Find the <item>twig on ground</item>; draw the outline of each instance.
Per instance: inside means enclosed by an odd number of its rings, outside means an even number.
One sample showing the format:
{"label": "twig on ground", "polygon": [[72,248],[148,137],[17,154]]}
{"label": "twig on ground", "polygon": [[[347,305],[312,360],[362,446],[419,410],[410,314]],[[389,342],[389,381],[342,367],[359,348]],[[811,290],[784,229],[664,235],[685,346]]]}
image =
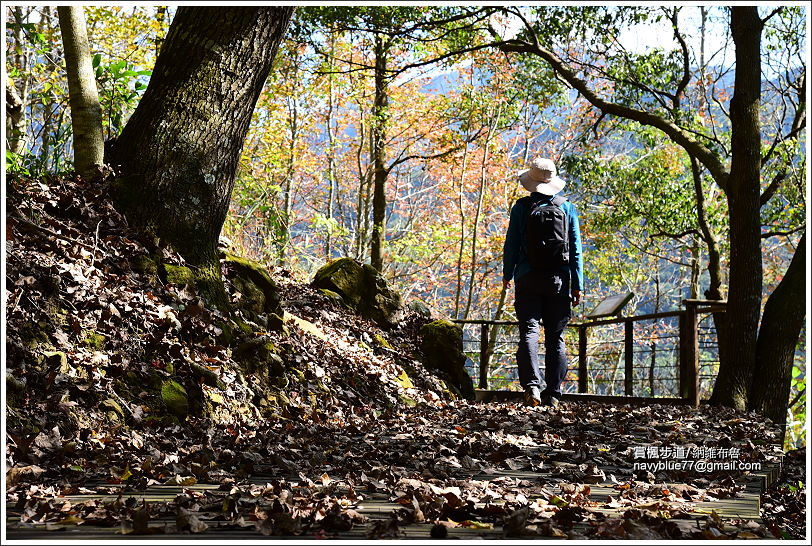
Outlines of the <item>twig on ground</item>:
{"label": "twig on ground", "polygon": [[30,229],[43,233],[52,237],[76,244],[89,250],[96,250],[92,246],[67,236],[55,232],[47,228],[38,225],[16,214],[11,217],[15,221]]}

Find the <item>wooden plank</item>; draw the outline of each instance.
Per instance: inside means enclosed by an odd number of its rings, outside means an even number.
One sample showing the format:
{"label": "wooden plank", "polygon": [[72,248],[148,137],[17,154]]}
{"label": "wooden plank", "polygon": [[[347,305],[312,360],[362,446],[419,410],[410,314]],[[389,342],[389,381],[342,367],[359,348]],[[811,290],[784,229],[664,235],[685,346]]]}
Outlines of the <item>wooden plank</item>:
{"label": "wooden plank", "polygon": [[[258,540],[262,537],[253,527],[239,528],[226,521],[203,519],[209,526],[207,532],[198,534],[176,533],[158,533],[151,535],[120,535],[118,526],[109,527],[64,525],[60,531],[46,531],[43,524],[20,525],[19,521],[20,511],[10,506],[6,513],[6,535],[8,539],[17,540],[91,539],[158,540],[182,537],[183,540],[243,539]],[[686,506],[690,519],[677,521],[685,524],[685,530],[696,528],[697,522],[714,512],[723,518],[747,519],[761,523],[760,500],[765,475],[773,472],[769,467],[760,472],[736,478],[746,487],[734,498],[692,503]],[[388,496],[382,493],[372,493],[371,497],[360,502],[355,509],[369,518],[367,523],[342,532],[329,532],[325,535],[341,539],[364,539],[374,521],[388,520],[392,512],[403,507],[388,500]],[[617,518],[634,505],[617,508],[603,507],[609,496],[617,496],[618,492],[610,482],[591,485],[590,500],[597,505],[589,507],[590,511],[602,514],[608,518]],[[474,529],[459,527],[447,530],[449,538],[471,539],[480,538],[502,538],[502,527],[495,526],[489,529]],[[506,471],[495,474],[477,473],[470,478],[485,481],[504,476],[527,480],[536,485],[545,474],[525,471]],[[125,496],[138,498],[172,500],[178,488],[173,486],[153,486],[144,492],[126,492]],[[430,538],[431,522],[399,526],[401,538]],[[174,529],[174,519],[170,516],[151,520],[150,527],[163,531]],[[295,539],[322,538],[317,525],[300,536],[279,536],[267,537],[273,539]],[[99,497],[98,495],[72,495],[65,498],[74,504]],[[217,486],[195,485],[183,489],[202,490]],[[576,529],[583,531],[589,528],[587,523],[576,524]],[[118,494],[104,495],[105,500],[116,500]],[[252,475],[251,482],[264,483],[262,479]],[[533,502],[539,496],[528,494],[528,501]],[[557,487],[548,485],[550,491],[557,492]],[[664,487],[668,488],[672,482],[665,482]],[[480,503],[475,506],[480,508],[485,505]],[[641,499],[642,504],[649,499]]]}

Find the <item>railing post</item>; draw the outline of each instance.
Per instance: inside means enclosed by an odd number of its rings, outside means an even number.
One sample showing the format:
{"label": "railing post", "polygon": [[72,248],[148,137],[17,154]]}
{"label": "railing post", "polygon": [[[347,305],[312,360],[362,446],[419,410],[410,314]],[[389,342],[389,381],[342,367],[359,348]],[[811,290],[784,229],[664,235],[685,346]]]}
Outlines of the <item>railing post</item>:
{"label": "railing post", "polygon": [[633,352],[634,342],[634,335],[633,331],[634,325],[634,321],[630,319],[625,321],[625,349],[624,353],[625,359],[625,376],[624,378],[625,396],[633,396],[633,372],[634,356]]}
{"label": "railing post", "polygon": [[587,393],[588,387],[588,368],[587,345],[587,327],[584,325],[579,325],[579,339],[578,344],[579,348],[578,375],[578,393]]}
{"label": "railing post", "polygon": [[681,388],[681,396],[687,399],[692,406],[698,407],[700,394],[699,383],[699,361],[698,338],[698,313],[696,304],[685,301],[685,307],[684,324],[681,328],[681,344],[683,348],[683,361],[680,366],[682,374],[680,378]]}
{"label": "railing post", "polygon": [[488,350],[489,334],[489,324],[486,323],[481,324],[480,341],[480,358],[479,381],[479,389],[487,390],[488,386],[489,358]]}
{"label": "railing post", "polygon": [[678,396],[684,399],[688,399],[687,374],[687,351],[686,347],[687,337],[687,330],[686,313],[683,309],[678,319],[679,333],[679,351],[678,355],[679,359],[678,366]]}

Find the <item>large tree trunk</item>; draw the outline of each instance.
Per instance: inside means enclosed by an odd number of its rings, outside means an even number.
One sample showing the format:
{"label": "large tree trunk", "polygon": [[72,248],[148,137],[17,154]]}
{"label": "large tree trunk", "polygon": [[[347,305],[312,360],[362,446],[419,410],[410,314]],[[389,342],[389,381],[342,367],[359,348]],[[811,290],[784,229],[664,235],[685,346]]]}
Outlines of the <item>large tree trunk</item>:
{"label": "large tree trunk", "polygon": [[385,240],[386,186],[388,171],[385,164],[385,142],[388,122],[387,117],[388,102],[387,50],[386,38],[380,34],[376,34],[374,47],[375,57],[374,73],[375,85],[371,139],[371,149],[373,168],[373,191],[372,208],[373,222],[371,244],[371,265],[379,271],[383,271],[383,248]]}
{"label": "large tree trunk", "polygon": [[729,207],[730,229],[730,264],[727,318],[724,322],[725,331],[720,339],[725,346],[719,349],[724,356],[710,402],[745,410],[747,405],[748,396],[756,360],[756,344],[762,293],[762,267],[760,225],[760,128],[759,117],[761,80],[760,49],[762,24],[755,7],[732,7],[731,12],[731,29],[736,51],[735,89],[730,108],[731,126],[731,167],[726,190]]}
{"label": "large tree trunk", "polygon": [[101,109],[91,57],[83,8],[79,6],[61,6],[57,9],[64,48],[66,69],[68,82],[73,132],[74,163],[76,171],[87,179],[97,175],[100,167],[104,162],[104,143],[102,134]]}
{"label": "large tree trunk", "polygon": [[775,422],[784,425],[786,421],[790,390],[791,376],[798,339],[805,319],[806,284],[806,236],[804,232],[784,277],[770,296],[765,306],[757,342],[756,357],[757,366],[753,378],[748,409],[755,409]]}
{"label": "large tree trunk", "polygon": [[112,150],[112,160],[121,167],[122,176],[114,186],[114,201],[130,223],[152,232],[179,252],[191,264],[200,268],[199,275],[215,290],[220,278],[216,248],[218,236],[227,213],[238,162],[253,110],[293,11],[293,7],[196,7],[180,6],[161,48],[148,86],[139,104]]}

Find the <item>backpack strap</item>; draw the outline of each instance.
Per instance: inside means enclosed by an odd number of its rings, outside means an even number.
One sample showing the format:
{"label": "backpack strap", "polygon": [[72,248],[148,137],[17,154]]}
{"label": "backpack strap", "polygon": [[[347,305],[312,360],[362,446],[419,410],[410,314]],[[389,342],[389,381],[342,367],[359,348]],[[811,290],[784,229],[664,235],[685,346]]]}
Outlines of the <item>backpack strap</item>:
{"label": "backpack strap", "polygon": [[553,204],[560,207],[561,205],[567,201],[567,198],[559,195],[556,195],[551,201]]}

